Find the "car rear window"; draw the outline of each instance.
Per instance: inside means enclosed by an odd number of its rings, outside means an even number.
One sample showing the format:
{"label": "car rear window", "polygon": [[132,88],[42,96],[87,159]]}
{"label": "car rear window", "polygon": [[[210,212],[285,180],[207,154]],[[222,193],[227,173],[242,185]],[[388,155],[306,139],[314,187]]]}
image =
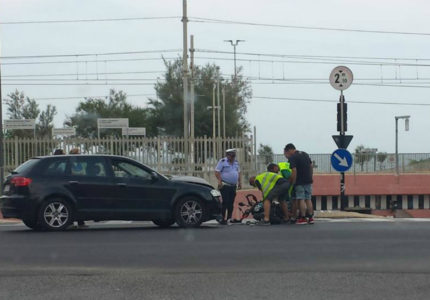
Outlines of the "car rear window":
{"label": "car rear window", "polygon": [[66,169],[68,161],[68,157],[57,157],[54,159],[49,159],[43,166],[39,172],[40,175],[52,177],[60,176],[64,176],[66,173]]}
{"label": "car rear window", "polygon": [[20,174],[24,172],[25,171],[29,170],[41,160],[39,159],[35,158],[27,161],[18,166],[13,172],[15,174]]}

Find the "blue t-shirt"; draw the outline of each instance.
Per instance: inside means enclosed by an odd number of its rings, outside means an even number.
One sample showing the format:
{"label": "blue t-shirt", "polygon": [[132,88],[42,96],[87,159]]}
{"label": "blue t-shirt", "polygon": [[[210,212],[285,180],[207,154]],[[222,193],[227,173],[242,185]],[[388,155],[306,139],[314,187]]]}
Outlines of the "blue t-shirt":
{"label": "blue t-shirt", "polygon": [[238,161],[234,159],[233,163],[229,163],[227,158],[225,157],[219,161],[215,169],[216,171],[220,172],[221,177],[222,181],[233,185],[237,184],[240,170]]}

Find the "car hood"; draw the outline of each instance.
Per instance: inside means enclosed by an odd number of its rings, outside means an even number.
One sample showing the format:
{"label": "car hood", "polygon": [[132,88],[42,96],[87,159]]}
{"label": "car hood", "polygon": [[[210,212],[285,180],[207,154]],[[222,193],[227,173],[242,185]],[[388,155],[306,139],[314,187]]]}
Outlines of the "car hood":
{"label": "car hood", "polygon": [[176,182],[183,182],[197,184],[213,188],[213,187],[209,182],[202,178],[193,176],[177,175],[175,176],[170,176],[170,180]]}

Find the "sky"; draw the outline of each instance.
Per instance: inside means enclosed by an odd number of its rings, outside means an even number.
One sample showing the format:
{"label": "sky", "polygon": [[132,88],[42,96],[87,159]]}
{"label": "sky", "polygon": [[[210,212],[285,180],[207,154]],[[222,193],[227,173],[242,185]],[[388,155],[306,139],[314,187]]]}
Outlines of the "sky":
{"label": "sky", "polygon": [[[245,40],[237,45],[237,65],[243,68],[243,75],[251,82],[253,96],[248,105],[247,120],[256,130],[257,143],[271,146],[275,153],[281,153],[286,143],[294,143],[297,148],[312,153],[331,153],[337,148],[331,136],[336,134],[336,106],[340,93],[328,84],[330,72],[338,65],[348,66],[354,74],[354,82],[344,93],[348,108],[348,134],[354,137],[348,149],[352,152],[359,145],[390,153],[395,152],[395,116],[410,115],[410,130],[405,132],[404,121],[399,119],[399,153],[430,153],[430,127],[430,2],[422,0],[381,0],[377,1],[307,0],[298,1],[286,0],[188,0],[188,33],[194,35],[196,64],[217,63],[224,77],[234,74],[233,47],[223,40]],[[132,104],[145,107],[148,97],[156,97],[153,86],[162,76],[164,68],[162,58],[173,59],[182,56],[182,0],[0,0],[0,56],[3,98],[17,89],[37,101],[43,110],[50,103],[57,107],[58,113],[54,121],[56,127],[61,127],[66,117],[73,114],[79,102],[85,97],[107,96],[111,87],[126,92]],[[95,20],[116,19],[104,22],[77,22],[77,20]],[[40,21],[60,21],[73,21],[44,23]],[[7,117],[3,106],[3,119]]]}

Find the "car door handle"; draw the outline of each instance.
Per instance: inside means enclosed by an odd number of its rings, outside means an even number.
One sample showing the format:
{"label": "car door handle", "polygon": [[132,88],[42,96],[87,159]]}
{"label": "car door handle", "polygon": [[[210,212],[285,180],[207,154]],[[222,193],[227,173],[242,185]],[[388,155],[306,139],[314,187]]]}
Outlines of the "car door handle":
{"label": "car door handle", "polygon": [[120,187],[126,187],[127,186],[126,183],[117,183],[116,185]]}
{"label": "car door handle", "polygon": [[69,184],[75,185],[79,183],[78,181],[69,181]]}

